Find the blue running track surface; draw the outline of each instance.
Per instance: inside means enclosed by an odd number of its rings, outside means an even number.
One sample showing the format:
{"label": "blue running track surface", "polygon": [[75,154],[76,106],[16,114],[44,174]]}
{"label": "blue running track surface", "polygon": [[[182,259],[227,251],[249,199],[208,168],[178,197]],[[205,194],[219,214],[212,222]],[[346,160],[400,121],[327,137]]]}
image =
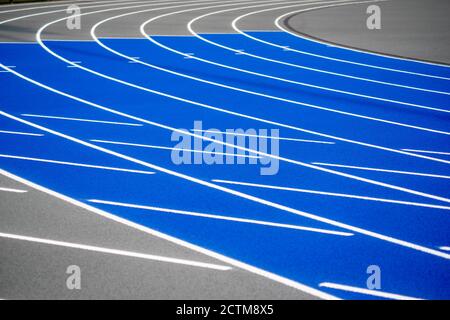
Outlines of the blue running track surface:
{"label": "blue running track surface", "polygon": [[[325,45],[280,32],[251,32],[252,36],[262,40],[321,55],[410,72],[406,73],[375,69],[281,50],[235,34],[210,34],[202,36],[214,42],[267,58],[348,75],[399,84],[404,87],[369,82],[294,67],[254,58],[217,47],[190,36],[154,36],[154,40],[162,45],[213,63],[183,56],[144,39],[99,39],[104,45],[126,56],[139,58],[139,64],[106,50],[93,41],[44,41],[49,50],[70,61],[77,61],[81,68],[74,67],[51,55],[38,44],[0,43],[0,62],[5,66],[16,66],[0,74],[0,168],[62,194],[131,221],[233,258],[343,299],[370,299],[378,296],[333,288],[332,284],[366,288],[367,266],[379,265],[382,275],[382,292],[426,299],[450,299],[450,187],[450,89],[450,67],[441,66],[363,53]],[[175,165],[171,159],[171,128],[191,130],[195,121],[202,121],[203,129],[280,129],[279,174],[263,176],[258,165]],[[10,134],[11,131],[38,135]]]}

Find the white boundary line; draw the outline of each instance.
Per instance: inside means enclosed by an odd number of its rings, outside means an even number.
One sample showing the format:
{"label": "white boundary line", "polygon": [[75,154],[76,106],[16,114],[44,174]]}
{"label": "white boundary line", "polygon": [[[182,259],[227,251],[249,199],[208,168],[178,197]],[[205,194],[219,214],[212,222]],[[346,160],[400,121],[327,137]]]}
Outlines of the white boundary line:
{"label": "white boundary line", "polygon": [[0,169],[0,173],[12,179],[64,201],[87,210],[92,213],[97,214],[105,218],[121,223],[130,227],[179,245],[204,254],[236,267],[283,284],[320,298],[334,300],[339,298],[291,280],[253,266],[244,263],[226,256],[204,248],[144,226],[119,217],[61,194],[14,175],[4,170]]}
{"label": "white boundary line", "polygon": [[407,296],[391,293],[381,291],[377,290],[373,290],[345,285],[327,282],[324,282],[319,284],[320,287],[322,287],[340,290],[345,291],[362,294],[374,296],[388,299],[403,300],[423,300],[421,299]]}
{"label": "white boundary line", "polygon": [[133,173],[146,174],[151,174],[149,175],[155,174],[155,172],[138,170],[129,169],[112,167],[96,165],[77,163],[62,161],[48,159],[36,158],[20,156],[12,155],[0,154],[0,158],[7,158],[32,161],[64,165],[82,167],[107,170]]}
{"label": "white boundary line", "polygon": [[0,130],[0,133],[3,134],[8,134],[19,135],[34,136],[39,137],[37,136],[41,137],[39,136],[45,136],[42,134],[30,133],[24,132],[10,131]]}
{"label": "white boundary line", "polygon": [[227,153],[222,152],[208,151],[189,149],[171,147],[151,145],[134,143],[122,142],[104,140],[92,139],[89,141],[108,144],[130,146],[146,148],[165,150],[180,151],[182,151],[188,153],[198,153],[207,154],[222,155],[236,157],[250,158],[254,158],[258,159],[262,157],[258,156],[246,155],[239,154]]}
{"label": "white boundary line", "polygon": [[139,209],[153,211],[163,212],[173,214],[192,216],[212,219],[229,221],[253,224],[274,227],[290,229],[313,232],[332,235],[343,236],[353,236],[353,233],[343,232],[318,228],[307,227],[303,226],[280,223],[236,217],[202,213],[183,210],[179,210],[145,205],[141,205],[126,203],[111,201],[95,199],[89,199],[86,201],[93,203],[104,204],[123,207]]}
{"label": "white boundary line", "polygon": [[110,121],[99,120],[89,119],[74,118],[55,116],[42,115],[30,114],[20,114],[23,116],[27,117],[42,118],[49,119],[66,120],[70,121],[87,122],[118,125],[131,126],[143,126],[143,124],[131,123],[118,122]]}
{"label": "white boundary line", "polygon": [[366,167],[347,165],[336,164],[328,163],[316,162],[312,162],[313,164],[321,166],[325,166],[343,168],[372,171],[380,172],[393,173],[419,176],[437,178],[450,179],[450,176],[444,175],[434,174],[424,173],[405,171],[395,170]]}
{"label": "white boundary line", "polygon": [[437,209],[450,210],[450,206],[432,205],[434,204],[421,203],[406,201],[390,199],[380,198],[373,197],[339,193],[322,191],[316,190],[304,189],[292,187],[287,187],[270,185],[253,183],[247,182],[234,181],[218,179],[212,179],[211,181],[224,184],[237,185],[276,190],[304,193],[314,194],[328,196],[340,197],[363,200],[391,203],[405,205],[416,206]]}
{"label": "white boundary line", "polygon": [[194,132],[209,133],[218,133],[226,135],[240,136],[251,137],[263,138],[266,139],[281,140],[297,142],[315,143],[320,144],[335,144],[335,142],[322,141],[314,140],[304,139],[285,137],[278,137],[259,135],[248,134],[244,134],[233,132],[229,132],[217,130],[208,130],[192,129],[190,130]]}
{"label": "white boundary line", "polygon": [[227,271],[232,269],[231,267],[220,265],[184,259],[141,253],[132,251],[121,250],[102,247],[88,245],[76,243],[47,239],[0,232],[0,238],[4,238],[25,241],[42,244],[51,245],[84,250],[100,253],[104,253],[149,260],[177,264],[186,265],[196,267],[212,269],[222,271]]}
{"label": "white boundary line", "polygon": [[58,0],[57,5],[50,5],[43,3],[39,3],[42,5],[34,6],[32,6],[38,4],[36,3],[23,3],[5,4],[1,6],[4,7],[10,7],[25,6],[27,5],[32,7],[23,8],[7,10],[0,11],[0,14],[6,13],[17,12],[21,11],[39,9],[44,8],[44,9],[56,7],[60,7],[64,6],[66,7],[71,4],[83,5],[85,4],[87,5],[95,3],[109,3],[113,4],[122,2],[126,2],[122,0],[95,1],[77,0],[70,0],[68,1],[59,1]]}
{"label": "white boundary line", "polygon": [[400,149],[402,150],[410,152],[426,153],[433,154],[446,155],[450,155],[450,152],[433,151],[425,150],[408,149]]}
{"label": "white boundary line", "polygon": [[0,187],[0,191],[4,192],[19,193],[26,193],[29,191],[25,190],[22,190],[18,189],[8,188]]}

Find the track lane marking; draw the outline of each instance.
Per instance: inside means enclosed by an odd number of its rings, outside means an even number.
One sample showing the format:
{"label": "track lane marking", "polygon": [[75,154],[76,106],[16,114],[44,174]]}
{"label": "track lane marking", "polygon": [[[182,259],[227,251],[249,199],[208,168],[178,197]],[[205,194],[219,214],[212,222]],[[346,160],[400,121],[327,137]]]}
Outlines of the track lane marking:
{"label": "track lane marking", "polygon": [[446,155],[450,155],[450,152],[433,151],[425,150],[408,149],[400,149],[402,150],[410,152],[426,153],[433,154]]}
{"label": "track lane marking", "polygon": [[322,287],[340,290],[368,295],[384,298],[388,299],[403,300],[423,300],[423,299],[402,295],[375,290],[368,289],[333,283],[327,282],[323,282],[318,285]]}
{"label": "track lane marking", "polygon": [[136,252],[102,247],[69,242],[41,238],[21,235],[0,232],[0,238],[4,238],[24,241],[42,244],[52,245],[62,247],[85,250],[95,252],[136,258],[161,262],[192,266],[195,267],[211,269],[221,271],[227,271],[232,269],[232,267],[220,265],[196,261],[163,256],[157,255],[147,254]]}
{"label": "track lane marking", "polygon": [[68,117],[52,116],[45,115],[29,114],[20,114],[23,116],[27,117],[42,118],[49,119],[66,120],[70,121],[87,122],[96,123],[111,124],[115,125],[134,126],[143,126],[143,124],[131,123],[118,122],[90,119],[72,118]]}
{"label": "track lane marking", "polygon": [[25,190],[16,189],[12,188],[0,187],[0,191],[4,192],[19,193],[26,193],[29,191]]}
{"label": "track lane marking", "polygon": [[450,179],[450,176],[444,175],[425,173],[423,173],[407,171],[396,170],[367,167],[358,166],[346,165],[330,163],[314,162],[312,162],[313,164],[321,166],[327,166],[332,167],[345,168],[363,170],[381,172],[391,173],[395,173],[409,175],[421,176],[428,177],[437,178]]}
{"label": "track lane marking", "polygon": [[[252,158],[260,159],[261,157],[259,156],[245,155],[228,153],[211,151],[207,151],[190,149],[186,149],[173,147],[161,146],[142,144],[125,142],[121,142],[104,140],[91,139],[90,141],[95,142],[108,144],[119,145],[131,146],[147,148],[155,149],[168,150],[177,151],[181,151],[189,153],[196,153],[207,154],[222,155],[235,157]],[[249,151],[249,153],[255,153],[250,151]]]}
{"label": "track lane marking", "polygon": [[32,136],[41,137],[39,136],[44,136],[43,134],[31,133],[26,132],[10,131],[0,130],[0,133],[2,134],[6,134],[21,135]]}
{"label": "track lane marking", "polygon": [[341,193],[329,192],[317,190],[304,189],[292,187],[278,186],[246,182],[236,181],[217,179],[212,179],[211,181],[224,184],[237,185],[269,189],[285,191],[304,193],[347,198],[354,199],[373,201],[391,203],[405,205],[415,206],[438,209],[450,210],[450,206],[445,206],[422,203],[398,200],[373,197]]}
{"label": "track lane marking", "polygon": [[243,133],[244,134],[233,132],[219,131],[213,130],[208,130],[192,129],[190,130],[194,132],[209,133],[222,133],[220,134],[239,136],[252,137],[263,138],[268,139],[281,140],[297,142],[315,143],[320,144],[335,144],[335,142],[323,141],[304,139],[293,138],[283,137],[276,137],[260,135],[247,134]]}
{"label": "track lane marking", "polygon": [[48,163],[64,165],[90,168],[107,170],[125,172],[143,174],[147,174],[151,175],[156,173],[155,172],[138,170],[122,168],[113,167],[97,165],[78,163],[63,161],[47,159],[29,157],[13,155],[0,154],[0,158],[6,158],[31,161]]}
{"label": "track lane marking", "polygon": [[332,235],[343,236],[353,236],[353,233],[330,230],[319,228],[315,228],[303,226],[266,221],[243,218],[238,218],[236,217],[211,214],[196,212],[151,206],[134,204],[119,202],[105,200],[95,199],[89,199],[86,201],[93,203],[104,204],[123,207],[139,209],[162,212],[182,215],[191,216],[236,222],[260,225],[274,227],[312,232]]}

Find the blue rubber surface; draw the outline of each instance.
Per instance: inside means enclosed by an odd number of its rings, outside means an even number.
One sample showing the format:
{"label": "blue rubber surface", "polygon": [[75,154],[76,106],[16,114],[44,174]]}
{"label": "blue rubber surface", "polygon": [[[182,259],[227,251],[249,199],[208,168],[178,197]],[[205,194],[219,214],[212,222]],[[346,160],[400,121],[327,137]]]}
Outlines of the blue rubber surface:
{"label": "blue rubber surface", "polygon": [[[102,39],[103,43],[117,51],[153,65],[160,69],[134,63],[105,50],[93,41],[45,41],[51,50],[71,61],[80,61],[82,66],[141,87],[137,88],[102,77],[78,68],[68,68],[67,64],[50,55],[37,44],[0,44],[0,63],[29,78],[83,100],[78,101],[36,85],[9,72],[1,73],[0,110],[29,122],[131,158],[131,161],[73,141],[4,116],[0,116],[0,130],[41,133],[40,137],[0,133],[0,168],[73,198],[130,220],[342,298],[370,299],[374,297],[319,286],[323,281],[365,288],[368,265],[379,265],[382,272],[382,291],[426,299],[450,299],[449,255],[439,247],[450,246],[449,195],[450,155],[397,152],[402,149],[411,149],[450,152],[449,113],[424,109],[393,102],[386,102],[294,84],[228,69],[181,56],[163,49],[144,39]],[[203,120],[203,129],[279,129],[281,137],[314,141],[296,141],[280,140],[280,156],[289,161],[280,160],[278,175],[262,176],[258,165],[174,165],[169,150],[94,142],[99,140],[169,147],[174,147],[170,131],[132,117],[136,117],[175,128],[192,129],[194,121]],[[449,95],[376,84],[289,67],[240,55],[212,46],[193,37],[159,37],[155,40],[179,51],[193,53],[198,57],[234,67],[309,84],[446,110],[450,110]],[[216,42],[266,57],[352,75],[449,93],[449,80],[377,70],[296,54],[253,42],[239,35],[202,35]],[[450,68],[366,54],[327,46],[276,32],[251,33],[258,38],[307,51],[344,59],[450,78]],[[345,236],[96,203],[88,199],[101,200],[272,222],[351,233]],[[123,172],[19,159],[8,156],[36,158],[154,172],[155,174]],[[446,177],[435,177],[338,167],[310,166],[313,162],[440,175]],[[27,114],[121,122],[141,125],[132,126],[31,117]],[[215,179],[301,189],[302,192],[211,182]],[[259,198],[252,199],[197,183],[194,178]],[[243,92],[164,72],[162,68],[230,87],[248,90]],[[374,120],[373,118],[429,129],[425,130]],[[393,243],[382,236],[405,241],[407,245]],[[413,245],[432,250],[428,252],[417,250]],[[373,119],[357,117],[342,112],[357,114]],[[280,205],[296,210],[284,211]],[[347,195],[372,198],[359,199]]]}

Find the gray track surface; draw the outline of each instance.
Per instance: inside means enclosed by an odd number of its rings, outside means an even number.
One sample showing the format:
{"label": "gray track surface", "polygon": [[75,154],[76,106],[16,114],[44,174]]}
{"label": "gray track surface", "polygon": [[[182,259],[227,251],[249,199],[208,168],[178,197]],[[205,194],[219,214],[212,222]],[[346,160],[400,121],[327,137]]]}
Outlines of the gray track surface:
{"label": "gray track surface", "polygon": [[330,42],[371,51],[423,60],[432,61],[450,64],[450,1],[446,0],[391,0],[391,1],[375,3],[381,8],[381,30],[369,30],[366,26],[367,15],[366,10],[370,4],[363,4],[326,8],[297,14],[289,19],[287,23],[290,28],[304,34]]}
{"label": "gray track surface", "polygon": [[[0,298],[9,299],[313,299],[313,296],[266,278],[235,267],[230,271],[221,271],[115,255],[0,238]],[[225,265],[227,264],[200,253],[108,219],[0,175],[0,187],[24,189],[29,192],[23,194],[0,192],[0,232],[83,244]],[[291,19],[292,26],[304,32],[351,45],[364,47],[363,34],[368,31],[358,25],[365,19],[365,6],[348,7],[310,12]],[[426,50],[420,46],[415,48],[418,42],[411,38],[410,26],[404,24],[396,29],[390,25],[394,16],[400,22],[405,20],[403,11],[395,6],[404,4],[404,0],[398,0],[388,5],[395,11],[383,10],[383,30],[397,29],[396,38],[403,32],[404,39],[402,48],[395,47],[395,53],[412,56],[421,51],[420,59],[441,60],[449,54],[447,50],[438,55],[439,50]],[[65,11],[52,14],[27,18],[0,26],[0,41],[35,42],[35,32],[46,23],[65,16]],[[82,30],[68,30],[63,22],[50,26],[43,35],[45,39],[90,40],[89,30],[93,24],[108,17],[147,8],[121,9],[82,17]],[[147,19],[171,10],[159,10],[125,17],[99,27],[98,35],[102,37],[141,37],[138,26]],[[206,12],[251,5],[251,3],[220,8],[203,10],[176,15],[154,24],[149,24],[147,30],[150,34],[187,35],[186,25],[189,20]],[[229,24],[236,16],[259,9],[251,8],[213,16],[196,24],[196,32],[233,32]],[[242,21],[238,26],[246,30],[277,30],[273,23],[275,18],[294,9],[284,9],[271,11]],[[438,13],[437,23],[428,25],[419,35],[428,41],[439,42],[447,36],[448,27],[442,32],[443,23]],[[82,290],[72,291],[66,288],[66,267],[74,264],[80,266],[82,273]],[[0,20],[41,12],[67,8],[63,6],[49,9],[42,8],[11,13],[0,13]],[[391,38],[377,33],[373,43],[377,50],[394,49]],[[39,4],[35,3],[12,6],[0,6],[0,11],[21,8],[31,8],[48,5],[57,5],[57,0]],[[93,2],[78,2],[83,13],[106,8],[85,9]],[[121,8],[127,4],[117,4],[108,8]],[[408,4],[422,1],[408,0]],[[208,6],[200,4],[191,8]]]}

